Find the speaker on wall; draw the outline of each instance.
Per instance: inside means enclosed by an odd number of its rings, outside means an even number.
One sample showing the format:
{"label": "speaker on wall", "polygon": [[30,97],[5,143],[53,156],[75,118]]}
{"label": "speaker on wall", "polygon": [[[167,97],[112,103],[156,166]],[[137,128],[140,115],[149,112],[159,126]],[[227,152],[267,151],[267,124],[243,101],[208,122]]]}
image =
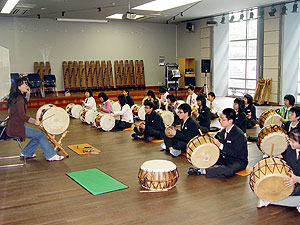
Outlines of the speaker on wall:
{"label": "speaker on wall", "polygon": [[207,59],[209,60],[201,60],[201,73],[210,73],[211,71],[211,60]]}

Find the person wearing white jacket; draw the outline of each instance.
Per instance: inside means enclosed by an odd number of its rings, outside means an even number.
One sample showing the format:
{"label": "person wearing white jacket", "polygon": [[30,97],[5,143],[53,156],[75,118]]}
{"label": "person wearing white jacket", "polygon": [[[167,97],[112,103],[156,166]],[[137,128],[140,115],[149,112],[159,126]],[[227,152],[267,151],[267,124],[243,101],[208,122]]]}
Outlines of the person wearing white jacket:
{"label": "person wearing white jacket", "polygon": [[86,98],[85,99],[83,102],[83,107],[88,109],[97,110],[96,106],[96,102],[92,94],[92,91],[90,90],[86,90],[85,93],[84,92]]}
{"label": "person wearing white jacket", "polygon": [[112,131],[120,131],[127,128],[131,127],[134,121],[133,120],[133,115],[130,106],[127,104],[125,95],[123,94],[122,94],[118,96],[118,100],[121,106],[121,111],[111,111],[114,117],[115,116],[121,116],[121,120],[117,120],[115,121],[115,125]]}

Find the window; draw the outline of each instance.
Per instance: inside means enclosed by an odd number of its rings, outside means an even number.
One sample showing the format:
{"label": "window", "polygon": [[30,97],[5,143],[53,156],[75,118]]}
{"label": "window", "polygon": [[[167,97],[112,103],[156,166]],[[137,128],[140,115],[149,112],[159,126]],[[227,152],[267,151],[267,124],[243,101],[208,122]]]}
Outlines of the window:
{"label": "window", "polygon": [[[246,92],[253,95],[255,90],[256,85],[257,73],[257,9],[253,10],[247,10],[243,12],[245,20],[237,20],[237,19],[229,24],[229,69],[228,96],[243,96]],[[233,13],[234,18],[240,18],[240,12],[236,13]],[[254,15],[253,19],[249,19],[251,11]]]}

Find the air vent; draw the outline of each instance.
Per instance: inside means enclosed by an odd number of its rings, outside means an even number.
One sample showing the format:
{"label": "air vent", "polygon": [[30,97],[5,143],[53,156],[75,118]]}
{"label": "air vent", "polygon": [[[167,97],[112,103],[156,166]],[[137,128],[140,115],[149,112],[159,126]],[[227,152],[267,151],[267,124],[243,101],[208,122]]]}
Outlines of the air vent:
{"label": "air vent", "polygon": [[35,4],[18,4],[11,13],[11,14],[15,15],[19,15],[21,16],[25,15],[28,11],[36,6]]}

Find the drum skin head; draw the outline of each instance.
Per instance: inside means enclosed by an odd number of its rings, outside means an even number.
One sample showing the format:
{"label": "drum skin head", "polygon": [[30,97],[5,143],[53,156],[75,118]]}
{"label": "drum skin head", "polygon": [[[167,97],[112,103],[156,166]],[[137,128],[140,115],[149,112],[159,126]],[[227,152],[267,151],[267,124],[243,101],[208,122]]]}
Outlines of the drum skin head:
{"label": "drum skin head", "polygon": [[145,107],[144,106],[140,107],[140,109],[138,111],[138,116],[140,120],[145,120],[145,113],[146,115],[145,111]]}
{"label": "drum skin head", "polygon": [[261,148],[262,152],[270,155],[272,150],[272,144],[274,144],[273,154],[271,155],[278,155],[283,152],[284,152],[287,147],[288,143],[287,142],[286,136],[284,133],[280,132],[274,132],[272,133],[271,133],[266,136],[265,136],[260,145],[260,150]]}
{"label": "drum skin head", "polygon": [[100,120],[100,127],[105,131],[110,131],[115,125],[115,118],[112,116],[108,114],[106,114],[102,116]]}
{"label": "drum skin head", "polygon": [[42,106],[38,109],[38,110],[36,114],[36,120],[38,120],[43,119],[41,117],[43,113],[44,110],[47,110],[51,108],[52,107],[57,107],[55,105],[51,104],[46,104]]}
{"label": "drum skin head", "polygon": [[161,114],[163,121],[166,126],[171,126],[173,124],[174,120],[174,116],[172,112],[168,111],[162,111]]}
{"label": "drum skin head", "polygon": [[276,113],[277,114],[272,114],[267,118],[266,119],[264,123],[264,127],[269,125],[273,124],[277,125],[281,127],[282,123],[280,120],[281,116],[280,115]]}
{"label": "drum skin head", "polygon": [[77,119],[81,118],[80,117],[80,114],[83,109],[84,108],[80,105],[73,105],[72,110],[71,108],[71,113],[72,117],[76,118]]}
{"label": "drum skin head", "polygon": [[171,170],[175,170],[176,169],[176,165],[172,162],[167,160],[151,160],[144,162],[140,168],[146,171],[155,172],[166,172]]}
{"label": "drum skin head", "polygon": [[257,195],[260,198],[267,201],[278,201],[283,199],[287,197],[293,192],[294,188],[294,186],[290,187],[286,187],[284,184],[284,179],[288,177],[285,176],[273,175],[266,177],[256,183],[254,191]]}
{"label": "drum skin head", "polygon": [[69,125],[70,120],[69,116],[66,111],[62,108],[58,107],[52,107],[46,111],[43,117],[43,119],[45,119],[42,123],[42,125],[46,131],[50,134],[54,135],[58,135],[66,131]]}
{"label": "drum skin head", "polygon": [[197,168],[202,168],[204,169],[212,166],[217,162],[220,153],[218,148],[215,144],[209,143],[204,143],[194,149],[191,156],[191,164]]}
{"label": "drum skin head", "polygon": [[94,119],[98,116],[98,112],[93,110],[88,110],[85,115],[85,122],[89,124],[91,124],[96,120]]}

